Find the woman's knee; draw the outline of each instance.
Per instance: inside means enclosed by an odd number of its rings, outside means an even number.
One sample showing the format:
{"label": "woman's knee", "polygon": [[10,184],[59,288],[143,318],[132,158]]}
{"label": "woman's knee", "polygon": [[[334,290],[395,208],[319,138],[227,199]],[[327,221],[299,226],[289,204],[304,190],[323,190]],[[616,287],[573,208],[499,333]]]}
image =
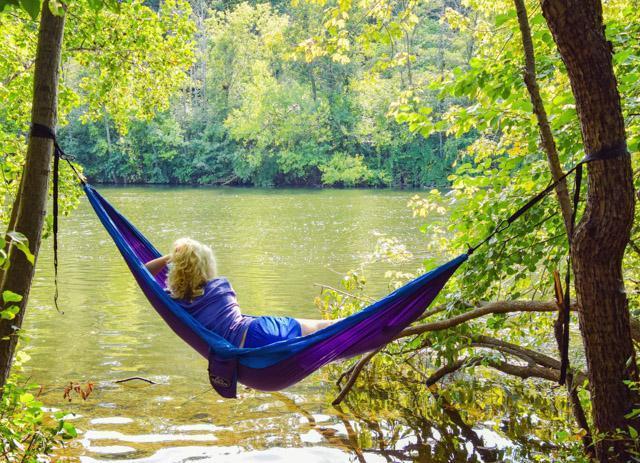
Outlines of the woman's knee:
{"label": "woman's knee", "polygon": [[301,335],[305,336],[327,327],[339,320],[329,320],[307,319],[295,319],[299,322],[301,329]]}

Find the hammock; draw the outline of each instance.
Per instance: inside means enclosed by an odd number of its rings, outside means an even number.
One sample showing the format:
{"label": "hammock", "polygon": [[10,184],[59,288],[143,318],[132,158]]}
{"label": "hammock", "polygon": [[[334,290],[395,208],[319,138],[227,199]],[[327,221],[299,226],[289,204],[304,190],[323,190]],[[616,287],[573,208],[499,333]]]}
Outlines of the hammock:
{"label": "hammock", "polygon": [[380,300],[360,311],[328,327],[306,336],[282,341],[256,348],[237,348],[219,335],[207,329],[189,314],[165,291],[166,269],[154,277],[145,267],[145,263],[161,255],[145,237],[136,228],[90,185],[83,183],[83,188],[93,208],[120,251],[137,282],[153,307],[175,333],[209,361],[209,378],[212,385],[221,396],[235,399],[237,382],[256,389],[266,391],[280,390],[293,385],[324,365],[335,360],[343,359],[374,350],[390,342],[406,327],[418,318],[435,298],[458,267],[468,258],[468,254],[463,254],[447,263],[417,278]]}

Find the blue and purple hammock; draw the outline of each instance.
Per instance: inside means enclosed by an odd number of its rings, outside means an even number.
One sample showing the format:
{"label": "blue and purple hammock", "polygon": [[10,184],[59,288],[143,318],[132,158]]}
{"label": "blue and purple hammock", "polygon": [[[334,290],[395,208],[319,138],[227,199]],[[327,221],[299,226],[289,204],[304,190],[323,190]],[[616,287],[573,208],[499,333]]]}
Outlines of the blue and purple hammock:
{"label": "blue and purple hammock", "polygon": [[84,183],[83,188],[93,208],[120,251],[137,282],[153,307],[175,333],[209,361],[208,371],[211,384],[222,397],[235,398],[237,382],[256,389],[266,391],[280,390],[295,384],[321,367],[334,360],[343,359],[377,349],[395,339],[401,331],[418,318],[435,298],[458,267],[469,257],[465,254],[417,278],[380,300],[360,311],[328,327],[309,335],[282,341],[257,348],[237,348],[219,335],[207,329],[189,314],[165,291],[166,270],[153,277],[144,264],[161,255],[147,239],[120,213],[90,185]]}

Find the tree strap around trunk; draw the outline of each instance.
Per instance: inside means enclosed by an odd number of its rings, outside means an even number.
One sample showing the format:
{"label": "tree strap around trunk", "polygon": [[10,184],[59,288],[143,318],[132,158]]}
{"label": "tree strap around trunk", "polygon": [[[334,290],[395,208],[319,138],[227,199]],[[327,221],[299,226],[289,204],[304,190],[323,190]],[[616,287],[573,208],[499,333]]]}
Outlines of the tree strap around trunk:
{"label": "tree strap around trunk", "polygon": [[54,262],[54,307],[60,312],[58,304],[58,235],[59,197],[59,163],[60,159],[67,161],[72,170],[82,184],[85,183],[83,178],[71,162],[72,158],[66,155],[59,145],[57,141],[55,132],[49,127],[39,124],[33,123],[31,129],[30,136],[53,140],[54,145],[53,168],[52,172],[53,188],[52,194],[53,212],[53,240]]}

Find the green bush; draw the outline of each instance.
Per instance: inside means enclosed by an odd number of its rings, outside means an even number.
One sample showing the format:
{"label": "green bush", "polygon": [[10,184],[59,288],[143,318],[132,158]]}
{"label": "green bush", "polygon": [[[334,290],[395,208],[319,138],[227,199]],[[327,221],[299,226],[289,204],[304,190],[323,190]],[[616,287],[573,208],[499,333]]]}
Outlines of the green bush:
{"label": "green bush", "polygon": [[12,375],[4,386],[0,402],[0,451],[5,461],[9,463],[15,462],[26,463],[41,463],[49,460],[55,449],[61,447],[67,439],[76,437],[77,433],[73,425],[64,420],[65,412],[47,413],[39,398],[42,388],[30,382],[20,374],[21,366],[29,357],[23,352],[18,352],[13,368],[19,372]]}
{"label": "green bush", "polygon": [[367,186],[389,186],[390,180],[385,172],[369,168],[365,165],[363,157],[359,155],[351,156],[345,153],[335,153],[326,165],[319,166],[322,173],[321,177],[323,185],[348,187]]}

